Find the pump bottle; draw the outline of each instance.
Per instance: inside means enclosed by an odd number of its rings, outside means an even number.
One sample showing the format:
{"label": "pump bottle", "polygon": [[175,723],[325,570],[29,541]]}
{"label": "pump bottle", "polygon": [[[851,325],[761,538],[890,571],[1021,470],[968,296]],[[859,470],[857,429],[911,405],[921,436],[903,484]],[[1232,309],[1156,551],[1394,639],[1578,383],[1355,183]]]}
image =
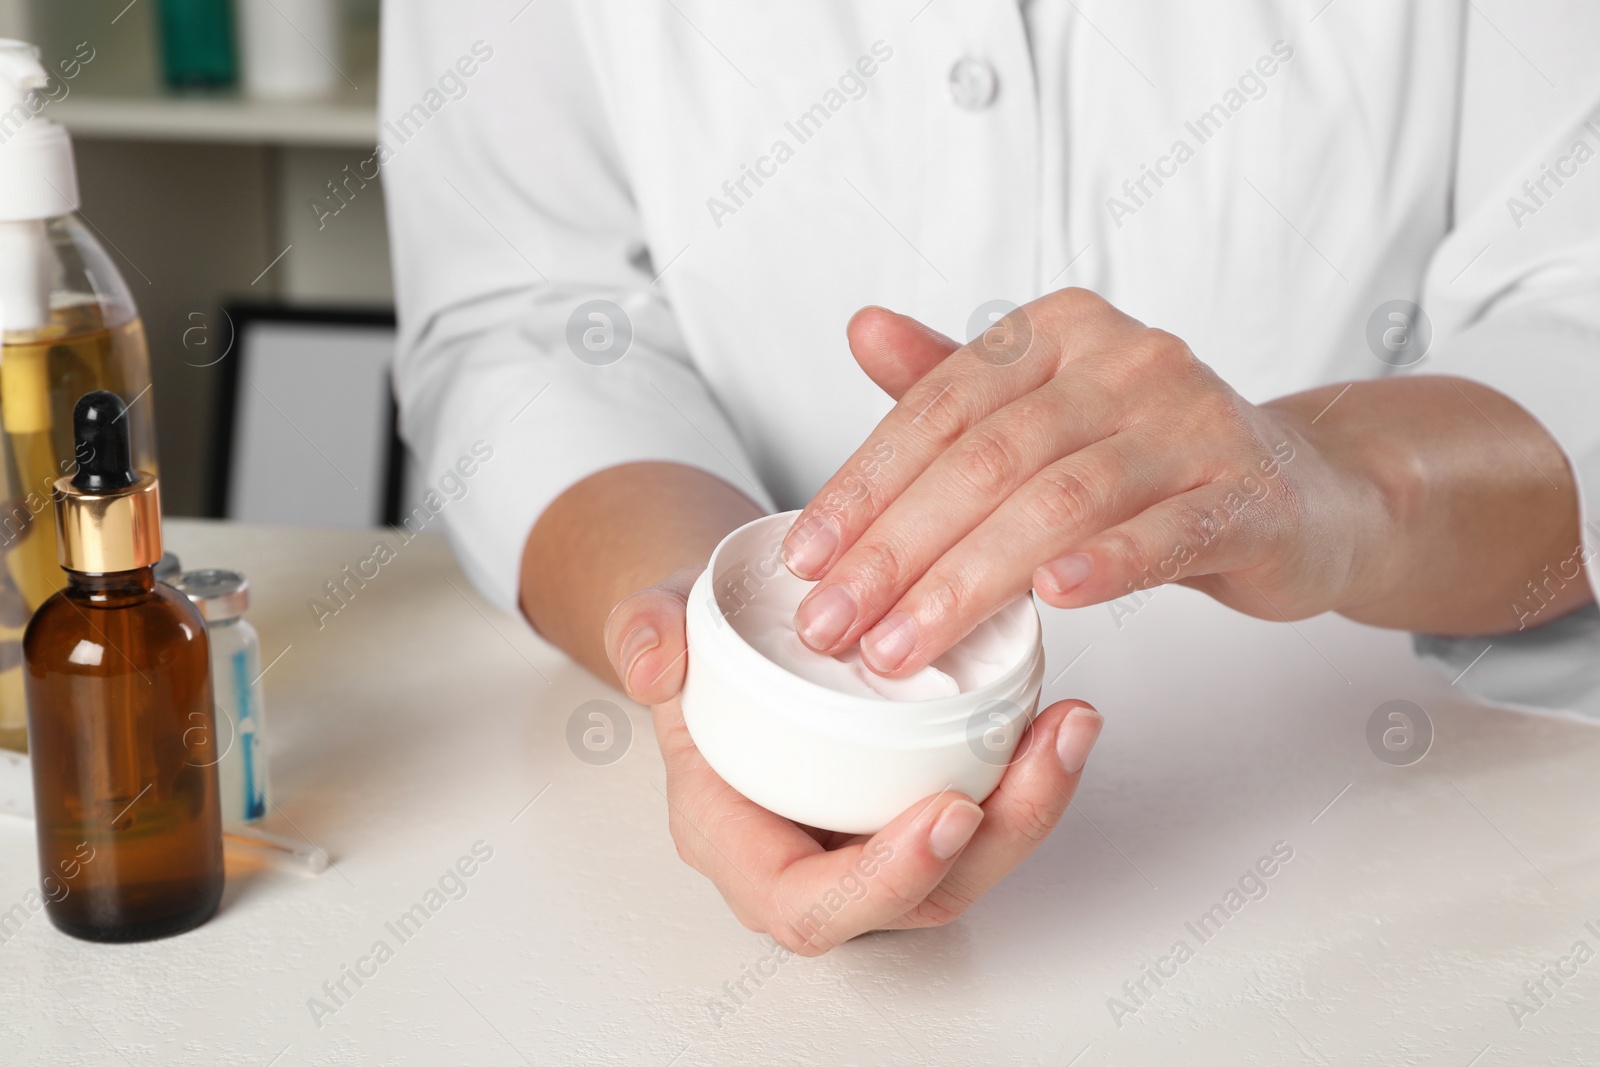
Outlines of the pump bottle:
{"label": "pump bottle", "polygon": [[42,91],[49,80],[36,48],[22,41],[0,39],[0,690],[0,747],[25,749],[26,737],[20,638],[30,614],[66,581],[56,561],[52,490],[54,480],[73,471],[72,408],[79,396],[92,389],[115,390],[127,403],[134,469],[156,473],[149,363],[143,328],[127,287],[114,264],[76,215],[79,193],[71,142],[65,130],[48,118]]}
{"label": "pump bottle", "polygon": [[55,926],[76,937],[101,941],[144,940],[182,932],[209,919],[220,899],[224,879],[217,763],[221,754],[214,723],[207,629],[199,612],[185,596],[153,577],[162,554],[158,480],[132,468],[125,405],[114,393],[99,390],[84,395],[73,413],[79,462],[75,474],[54,483],[59,557],[67,585],[43,604],[27,626],[24,649],[39,861],[46,909]]}

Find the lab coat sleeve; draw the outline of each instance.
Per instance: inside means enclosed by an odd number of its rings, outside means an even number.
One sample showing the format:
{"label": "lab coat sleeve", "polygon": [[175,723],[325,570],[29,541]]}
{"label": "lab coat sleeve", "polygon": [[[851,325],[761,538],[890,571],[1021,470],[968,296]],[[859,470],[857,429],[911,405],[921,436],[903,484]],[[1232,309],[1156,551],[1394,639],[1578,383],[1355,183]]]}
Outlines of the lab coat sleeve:
{"label": "lab coat sleeve", "polygon": [[[1418,636],[1417,648],[1455,677],[1461,671],[1461,686],[1496,702],[1600,714],[1600,616],[1587,609],[1558,622],[1542,602],[1559,584],[1584,581],[1581,564],[1588,560],[1587,581],[1600,591],[1600,450],[1600,90],[1580,95],[1563,120],[1547,123],[1527,140],[1534,150],[1508,159],[1490,150],[1461,155],[1457,187],[1484,189],[1473,204],[1456,203],[1462,215],[1429,266],[1422,303],[1433,325],[1433,348],[1414,371],[1458,376],[1486,384],[1515,401],[1543,424],[1564,452],[1578,483],[1582,542],[1530,575],[1520,598],[1505,605],[1505,633],[1480,640]],[[1502,86],[1473,86],[1470,63],[1465,100],[1509,111],[1484,123],[1491,132],[1531,118],[1525,105],[1512,114]],[[1560,39],[1560,26],[1553,23],[1550,49],[1588,48],[1585,38]],[[1484,433],[1498,432],[1486,418]]]}
{"label": "lab coat sleeve", "polygon": [[458,499],[442,491],[434,498],[463,569],[487,599],[515,613],[521,554],[529,529],[554,497],[590,474],[632,461],[673,461],[711,471],[769,509],[771,504],[724,412],[694,368],[656,276],[677,249],[652,249],[630,193],[626,161],[609,125],[602,88],[573,0],[440,3],[394,0],[383,5],[380,158],[389,216],[400,339],[394,372],[401,434],[430,484],[456,485],[448,471],[474,471]]}

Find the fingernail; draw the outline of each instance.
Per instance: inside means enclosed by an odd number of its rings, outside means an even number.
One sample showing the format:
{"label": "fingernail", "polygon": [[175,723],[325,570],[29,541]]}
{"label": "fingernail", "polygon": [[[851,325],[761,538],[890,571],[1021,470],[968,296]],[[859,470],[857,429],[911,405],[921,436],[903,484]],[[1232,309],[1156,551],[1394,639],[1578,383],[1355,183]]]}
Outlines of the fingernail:
{"label": "fingernail", "polygon": [[623,642],[619,656],[622,667],[621,677],[625,687],[630,687],[632,683],[631,674],[638,658],[660,644],[660,635],[652,625],[645,624],[632,631]]}
{"label": "fingernail", "polygon": [[839,536],[832,523],[820,518],[814,517],[791,530],[785,539],[783,549],[785,563],[793,573],[802,578],[811,579],[816,577],[832,558],[839,544]]}
{"label": "fingernail", "polygon": [[882,620],[862,638],[862,653],[871,668],[880,673],[892,672],[902,665],[915,647],[919,630],[915,621],[907,612],[897,611]]}
{"label": "fingernail", "polygon": [[801,605],[796,616],[797,629],[804,642],[814,651],[827,651],[834,646],[854,622],[858,613],[857,605],[848,590],[842,586],[836,585],[827,588]]}
{"label": "fingernail", "polygon": [[1095,709],[1087,707],[1075,707],[1068,714],[1058,731],[1057,744],[1058,759],[1067,774],[1074,775],[1081,772],[1098,737],[1098,730],[1088,720],[1103,724],[1103,718]]}
{"label": "fingernail", "polygon": [[1064,596],[1087,580],[1092,573],[1093,563],[1092,558],[1084,554],[1072,554],[1046,563],[1038,569],[1052,588],[1047,590],[1052,596]]}
{"label": "fingernail", "polygon": [[947,861],[953,858],[972,838],[985,814],[979,806],[968,800],[960,800],[950,804],[940,815],[930,831],[928,841],[931,852],[941,861]]}

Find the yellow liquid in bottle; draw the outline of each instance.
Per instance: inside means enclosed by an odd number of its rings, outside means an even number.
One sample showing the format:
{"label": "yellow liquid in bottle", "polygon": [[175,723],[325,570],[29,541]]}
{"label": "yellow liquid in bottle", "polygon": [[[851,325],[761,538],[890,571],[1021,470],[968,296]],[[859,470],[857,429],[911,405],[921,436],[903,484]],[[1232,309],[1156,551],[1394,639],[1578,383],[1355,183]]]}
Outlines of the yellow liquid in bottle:
{"label": "yellow liquid in bottle", "polygon": [[7,334],[0,352],[0,423],[3,427],[3,497],[0,501],[0,747],[26,750],[26,707],[23,689],[22,634],[33,611],[66,583],[57,555],[53,492],[54,481],[75,471],[71,413],[81,395],[96,388],[116,391],[128,404],[134,467],[157,475],[147,346],[141,321],[137,317],[117,326],[102,326],[99,306],[86,305],[55,310],[52,323],[40,330]]}

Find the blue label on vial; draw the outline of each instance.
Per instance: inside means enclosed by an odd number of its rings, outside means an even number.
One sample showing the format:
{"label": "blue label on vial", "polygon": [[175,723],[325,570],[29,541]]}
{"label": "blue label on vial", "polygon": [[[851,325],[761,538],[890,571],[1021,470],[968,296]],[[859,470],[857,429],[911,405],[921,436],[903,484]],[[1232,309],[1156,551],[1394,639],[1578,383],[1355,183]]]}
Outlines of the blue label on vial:
{"label": "blue label on vial", "polygon": [[237,741],[241,749],[241,757],[244,818],[249,821],[261,818],[265,811],[265,799],[259,757],[258,717],[254,702],[247,653],[241,649],[232,656],[233,675],[238,713]]}

